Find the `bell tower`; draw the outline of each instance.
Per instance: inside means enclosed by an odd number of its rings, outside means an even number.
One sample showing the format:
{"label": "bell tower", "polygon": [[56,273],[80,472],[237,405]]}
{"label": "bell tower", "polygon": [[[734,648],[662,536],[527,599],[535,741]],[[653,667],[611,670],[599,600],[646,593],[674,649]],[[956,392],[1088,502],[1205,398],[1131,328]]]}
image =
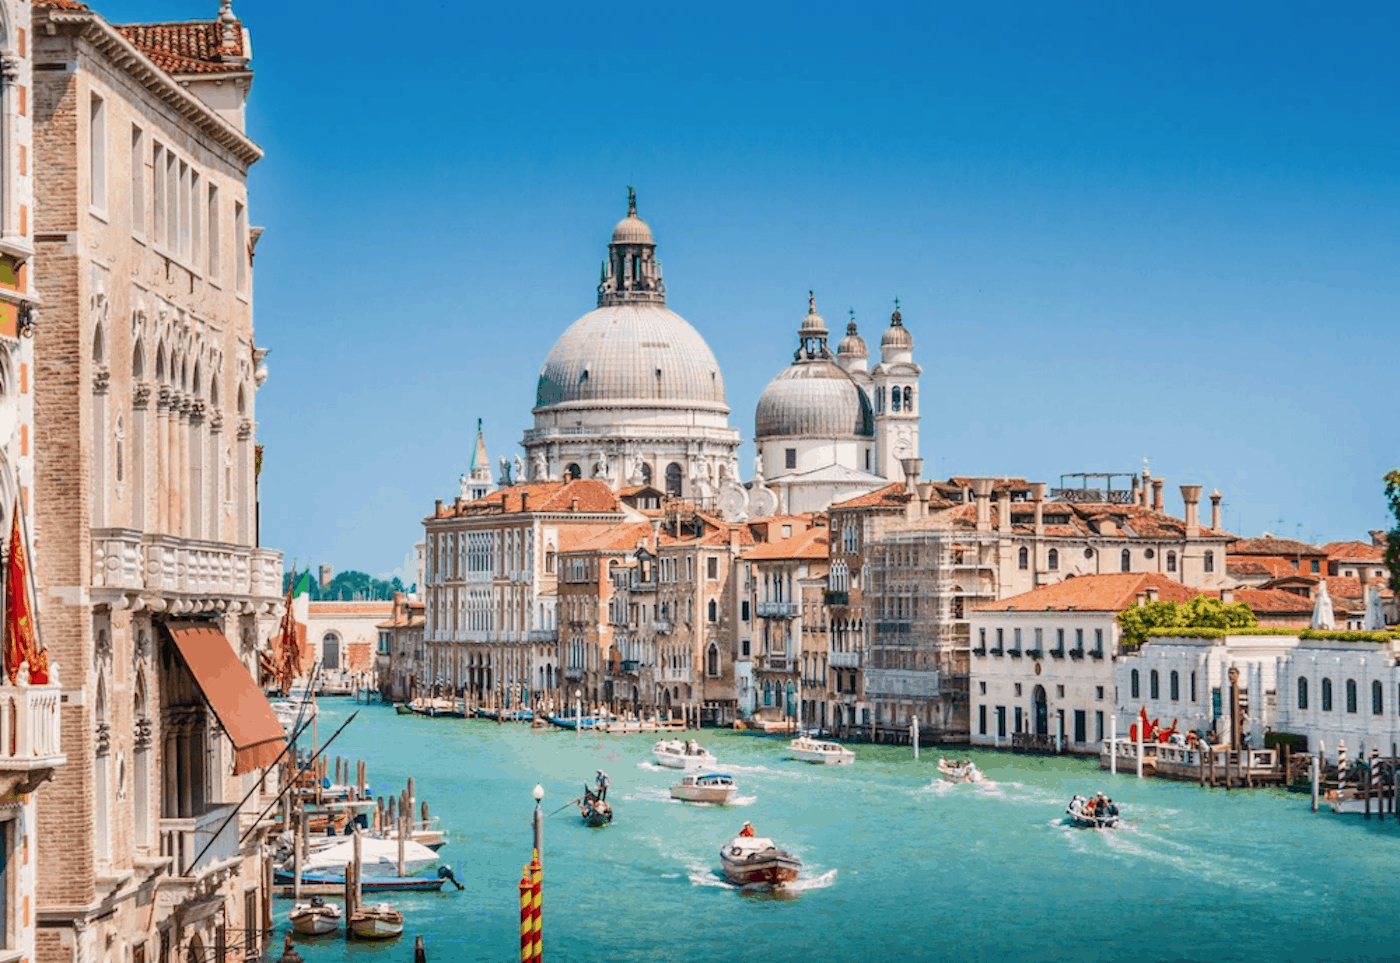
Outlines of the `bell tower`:
{"label": "bell tower", "polygon": [[875,428],[876,474],[890,480],[903,480],[902,458],[919,458],[919,379],[922,368],[912,360],[913,338],[903,324],[897,298],[890,325],[880,341],[881,360],[871,373]]}

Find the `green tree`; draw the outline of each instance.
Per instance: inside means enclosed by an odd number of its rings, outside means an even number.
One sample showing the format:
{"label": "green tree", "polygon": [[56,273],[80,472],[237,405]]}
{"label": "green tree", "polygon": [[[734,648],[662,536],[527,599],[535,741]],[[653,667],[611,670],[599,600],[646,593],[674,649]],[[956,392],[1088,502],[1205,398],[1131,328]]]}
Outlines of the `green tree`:
{"label": "green tree", "polygon": [[1240,602],[1227,605],[1218,598],[1200,595],[1183,604],[1168,600],[1160,600],[1131,608],[1119,613],[1117,617],[1125,643],[1134,644],[1143,642],[1152,631],[1162,629],[1208,628],[1225,630],[1257,626],[1257,619],[1246,603]]}
{"label": "green tree", "polygon": [[1393,469],[1385,475],[1385,494],[1395,523],[1388,532],[1385,556],[1390,575],[1390,586],[1393,591],[1400,595],[1400,469]]}

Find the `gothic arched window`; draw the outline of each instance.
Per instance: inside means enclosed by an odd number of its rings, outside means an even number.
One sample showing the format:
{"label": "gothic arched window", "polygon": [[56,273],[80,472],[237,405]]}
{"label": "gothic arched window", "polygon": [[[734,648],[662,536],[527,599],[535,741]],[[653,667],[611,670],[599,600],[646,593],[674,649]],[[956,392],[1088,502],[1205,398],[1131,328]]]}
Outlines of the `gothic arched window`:
{"label": "gothic arched window", "polygon": [[1357,685],[1354,679],[1348,679],[1346,682],[1346,711],[1353,714],[1358,711],[1358,692]]}
{"label": "gothic arched window", "polygon": [[1305,711],[1308,707],[1308,681],[1306,677],[1300,677],[1297,681],[1297,708]]}

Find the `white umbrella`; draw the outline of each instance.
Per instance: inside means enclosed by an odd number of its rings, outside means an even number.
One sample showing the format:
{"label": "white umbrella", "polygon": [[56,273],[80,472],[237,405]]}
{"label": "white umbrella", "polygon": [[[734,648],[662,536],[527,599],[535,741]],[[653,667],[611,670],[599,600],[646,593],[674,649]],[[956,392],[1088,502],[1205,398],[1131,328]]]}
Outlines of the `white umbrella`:
{"label": "white umbrella", "polygon": [[1371,586],[1366,602],[1365,620],[1363,628],[1367,631],[1384,631],[1386,627],[1381,605],[1380,591],[1377,587]]}
{"label": "white umbrella", "polygon": [[1311,621],[1311,628],[1322,630],[1333,630],[1335,626],[1333,608],[1325,579],[1318,582],[1319,589],[1315,601],[1315,605]]}

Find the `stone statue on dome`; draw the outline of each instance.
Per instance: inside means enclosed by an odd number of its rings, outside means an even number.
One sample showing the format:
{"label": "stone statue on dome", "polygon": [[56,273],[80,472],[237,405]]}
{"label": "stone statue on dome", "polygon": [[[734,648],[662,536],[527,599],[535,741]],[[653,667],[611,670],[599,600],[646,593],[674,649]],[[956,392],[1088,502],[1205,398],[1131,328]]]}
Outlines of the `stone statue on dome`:
{"label": "stone statue on dome", "polygon": [[513,456],[513,478],[516,484],[525,481],[525,474],[524,465],[521,457],[518,453]]}
{"label": "stone statue on dome", "polygon": [[500,475],[497,483],[499,487],[510,487],[513,483],[511,477],[511,465],[507,457],[501,456],[498,463],[500,471]]}

